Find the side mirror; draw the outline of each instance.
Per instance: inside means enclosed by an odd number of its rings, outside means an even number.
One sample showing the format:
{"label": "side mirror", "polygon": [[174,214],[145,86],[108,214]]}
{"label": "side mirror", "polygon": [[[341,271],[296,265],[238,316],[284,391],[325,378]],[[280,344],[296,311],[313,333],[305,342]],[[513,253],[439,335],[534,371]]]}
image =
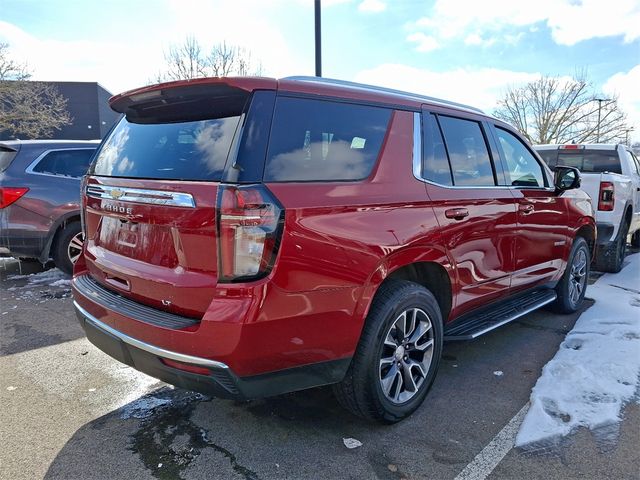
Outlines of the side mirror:
{"label": "side mirror", "polygon": [[579,170],[575,167],[557,166],[555,169],[555,174],[554,185],[557,192],[579,188],[581,184],[581,178]]}

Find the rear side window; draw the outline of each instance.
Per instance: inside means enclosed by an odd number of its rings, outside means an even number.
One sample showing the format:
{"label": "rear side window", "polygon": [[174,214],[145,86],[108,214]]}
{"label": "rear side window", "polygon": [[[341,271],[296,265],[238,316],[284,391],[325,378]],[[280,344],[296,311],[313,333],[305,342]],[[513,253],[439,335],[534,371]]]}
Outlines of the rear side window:
{"label": "rear side window", "polygon": [[479,123],[474,121],[444,116],[438,116],[446,144],[453,175],[454,185],[459,186],[494,186],[495,182],[492,165],[485,139]]}
{"label": "rear side window", "polygon": [[48,152],[44,156],[32,169],[33,172],[79,178],[86,174],[93,155],[96,149],[75,149],[71,150],[56,150]]}
{"label": "rear side window", "polygon": [[0,146],[0,173],[6,170],[16,156],[16,150],[10,148],[5,146]]}
{"label": "rear side window", "polygon": [[424,127],[423,150],[423,174],[425,179],[443,185],[453,185],[451,169],[447,155],[443,137],[434,114],[423,114]]}
{"label": "rear side window", "polygon": [[568,151],[558,150],[558,156],[557,165],[574,167],[579,169],[582,173],[597,173],[608,172],[622,174],[619,156],[616,150],[566,150]]}
{"label": "rear side window", "polygon": [[279,97],[276,104],[263,181],[339,181],[364,179],[370,174],[375,164],[386,133],[391,113],[389,109],[377,107],[307,99]]}
{"label": "rear side window", "polygon": [[238,115],[221,118],[177,123],[133,123],[124,118],[111,133],[98,153],[91,173],[100,176],[136,178],[208,181],[220,181],[222,176],[233,139],[241,117]]}

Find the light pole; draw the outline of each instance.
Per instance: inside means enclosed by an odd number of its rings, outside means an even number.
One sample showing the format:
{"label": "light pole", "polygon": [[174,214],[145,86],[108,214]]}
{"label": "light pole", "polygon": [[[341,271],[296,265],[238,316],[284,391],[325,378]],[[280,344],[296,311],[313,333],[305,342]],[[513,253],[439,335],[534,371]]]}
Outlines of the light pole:
{"label": "light pole", "polygon": [[625,143],[628,147],[629,145],[629,132],[633,131],[634,129],[634,127],[629,127],[631,128],[625,129]]}
{"label": "light pole", "polygon": [[601,117],[601,106],[603,101],[608,101],[611,99],[603,98],[594,98],[595,101],[598,101],[598,112],[597,133],[597,138],[596,143],[600,143],[600,137]]}
{"label": "light pole", "polygon": [[320,77],[322,76],[321,59],[321,0],[314,0],[315,27],[315,76]]}

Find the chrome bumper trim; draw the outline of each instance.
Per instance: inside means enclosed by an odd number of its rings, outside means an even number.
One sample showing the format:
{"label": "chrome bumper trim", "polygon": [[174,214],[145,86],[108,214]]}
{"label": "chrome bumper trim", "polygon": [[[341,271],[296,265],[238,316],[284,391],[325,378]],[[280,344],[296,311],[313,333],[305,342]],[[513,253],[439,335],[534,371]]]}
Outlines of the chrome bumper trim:
{"label": "chrome bumper trim", "polygon": [[220,369],[227,369],[229,368],[225,363],[175,352],[158,347],[144,342],[129,336],[119,331],[100,321],[88,312],[75,301],[74,306],[85,318],[89,322],[99,329],[111,335],[132,346],[140,349],[157,356],[185,363]]}

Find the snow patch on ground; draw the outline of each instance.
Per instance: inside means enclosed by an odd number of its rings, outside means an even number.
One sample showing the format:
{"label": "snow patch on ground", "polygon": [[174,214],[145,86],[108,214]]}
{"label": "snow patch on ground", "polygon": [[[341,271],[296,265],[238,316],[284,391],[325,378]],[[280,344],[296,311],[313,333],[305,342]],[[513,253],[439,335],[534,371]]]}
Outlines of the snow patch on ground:
{"label": "snow patch on ground", "polygon": [[65,281],[69,282],[69,276],[57,268],[53,268],[42,272],[26,275],[11,275],[7,277],[7,280],[13,281],[14,280],[27,280],[27,286],[32,286],[53,285],[53,284],[61,281]]}
{"label": "snow patch on ground", "polygon": [[570,433],[579,426],[593,429],[619,423],[622,406],[634,397],[640,378],[640,253],[627,257],[624,269],[619,274],[605,274],[592,285],[588,287],[587,296],[595,300],[595,304],[580,316],[573,329],[566,337],[555,357],[547,364],[532,391],[529,410],[522,424],[515,443],[520,447],[557,439]]}
{"label": "snow patch on ground", "polygon": [[71,296],[71,278],[56,267],[45,271],[29,274],[16,274],[7,276],[7,280],[12,282],[12,286],[6,289],[16,299],[32,301],[39,303],[43,303],[49,299],[58,298],[67,298]]}

